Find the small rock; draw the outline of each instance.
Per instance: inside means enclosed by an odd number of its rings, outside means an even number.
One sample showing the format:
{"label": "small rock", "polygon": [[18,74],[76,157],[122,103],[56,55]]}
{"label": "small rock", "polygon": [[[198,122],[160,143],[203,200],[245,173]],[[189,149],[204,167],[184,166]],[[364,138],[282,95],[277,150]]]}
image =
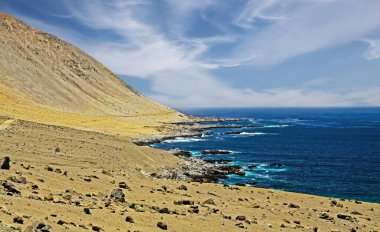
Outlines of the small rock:
{"label": "small rock", "polygon": [[177,205],[194,205],[194,201],[188,200],[181,200],[179,201],[174,201],[174,204]]}
{"label": "small rock", "polygon": [[51,172],[55,170],[49,165],[44,168],[44,169]]}
{"label": "small rock", "polygon": [[130,223],[134,223],[134,219],[130,216],[127,216],[125,219],[125,221]]}
{"label": "small rock", "polygon": [[13,220],[14,223],[23,224],[24,221],[22,217],[17,216],[17,218],[16,216]]}
{"label": "small rock", "polygon": [[183,185],[181,185],[176,189],[183,190],[187,191],[187,186]]}
{"label": "small rock", "polygon": [[333,217],[332,217],[326,213],[323,213],[318,217],[325,220],[333,221],[334,220]]}
{"label": "small rock", "polygon": [[93,231],[101,231],[101,227],[93,225],[92,228]]}
{"label": "small rock", "polygon": [[37,221],[27,227],[24,232],[53,232],[53,231],[52,227],[48,225],[43,222],[39,221]]}
{"label": "small rock", "polygon": [[238,227],[240,228],[244,228],[244,224],[241,222],[234,225]]}
{"label": "small rock", "polygon": [[58,168],[53,171],[57,173],[62,173],[62,170]]}
{"label": "small rock", "polygon": [[60,148],[58,147],[55,148],[55,153],[59,153],[60,152]]}
{"label": "small rock", "polygon": [[54,199],[53,195],[50,193],[46,195],[45,194],[44,199],[46,201],[53,201]]}
{"label": "small rock", "polygon": [[215,205],[215,203],[213,199],[209,199],[205,201],[204,200],[203,204]]}
{"label": "small rock", "polygon": [[114,189],[111,193],[110,198],[114,199],[116,201],[121,202],[125,202],[125,195],[122,190],[123,189]]}
{"label": "small rock", "polygon": [[354,221],[354,219],[349,215],[342,214],[338,214],[337,217],[337,218],[350,221]]}
{"label": "small rock", "polygon": [[318,232],[318,227],[314,227],[313,230],[313,232]]}
{"label": "small rock", "polygon": [[90,209],[88,208],[84,208],[85,215],[86,214],[91,214]]}
{"label": "small rock", "polygon": [[246,219],[246,217],[242,215],[237,216],[235,219],[241,221],[247,220]]}
{"label": "small rock", "polygon": [[66,222],[62,220],[58,220],[57,223],[58,225],[62,225],[66,223]]}
{"label": "small rock", "polygon": [[168,227],[166,223],[162,222],[158,222],[157,224],[157,228],[158,227],[163,230],[167,230]]}
{"label": "small rock", "polygon": [[[15,194],[17,195],[21,194],[21,192],[15,188],[13,184],[6,181],[4,181],[3,183],[2,181],[2,186],[6,189],[7,193],[11,194],[11,195]],[[0,182],[1,184],[1,180]]]}
{"label": "small rock", "polygon": [[287,206],[290,208],[301,208],[299,206],[293,203],[291,203]]}
{"label": "small rock", "polygon": [[126,184],[125,182],[119,182],[119,188],[125,189],[129,189],[129,188]]}
{"label": "small rock", "polygon": [[169,209],[167,208],[161,208],[159,211],[159,213],[164,214],[168,214],[169,213]]}
{"label": "small rock", "polygon": [[10,168],[10,159],[8,156],[3,158],[2,159],[0,162],[1,162],[1,166],[0,169],[2,169],[9,170]]}

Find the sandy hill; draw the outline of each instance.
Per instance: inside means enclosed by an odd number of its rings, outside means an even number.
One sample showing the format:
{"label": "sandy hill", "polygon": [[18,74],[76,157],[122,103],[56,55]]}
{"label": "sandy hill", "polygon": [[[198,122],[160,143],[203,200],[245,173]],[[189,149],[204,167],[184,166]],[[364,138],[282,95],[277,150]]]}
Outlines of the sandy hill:
{"label": "sandy hill", "polygon": [[[105,124],[113,124],[113,119],[120,122],[120,118],[144,116],[144,124],[154,123],[159,121],[174,120],[178,119],[179,113],[169,108],[150,100],[125,83],[103,65],[82,51],[70,44],[52,35],[39,31],[8,15],[0,13],[0,99],[2,103],[0,111],[9,116],[35,121],[60,123],[73,126],[96,128],[97,122]],[[110,131],[112,126],[107,126]]]}

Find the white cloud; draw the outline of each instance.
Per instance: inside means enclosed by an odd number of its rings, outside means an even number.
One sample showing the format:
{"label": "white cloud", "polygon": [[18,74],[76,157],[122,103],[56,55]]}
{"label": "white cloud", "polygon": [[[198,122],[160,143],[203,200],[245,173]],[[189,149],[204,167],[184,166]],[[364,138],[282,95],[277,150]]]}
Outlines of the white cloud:
{"label": "white cloud", "polygon": [[[166,0],[171,10],[170,20],[172,29],[162,30],[162,25],[148,17],[154,9],[153,1],[141,0],[126,1],[118,0],[84,0],[80,1],[65,1],[68,11],[68,16],[99,32],[112,33],[119,37],[111,41],[85,40],[70,32],[70,40],[106,65],[113,71],[119,74],[152,79],[152,98],[168,105],[177,107],[244,106],[340,106],[363,105],[380,105],[378,95],[380,88],[375,86],[365,89],[349,89],[332,92],[312,89],[330,82],[330,78],[319,78],[301,84],[302,87],[269,89],[258,91],[251,86],[244,88],[235,88],[224,83],[213,74],[212,70],[227,67],[254,64],[274,64],[295,56],[360,39],[368,33],[380,27],[378,16],[380,9],[380,0],[366,0],[366,3],[353,0],[255,0],[247,1],[246,7],[237,16],[233,22],[224,22],[234,27],[238,26],[243,31],[238,35],[225,31],[206,37],[199,38],[187,36],[188,19],[199,12],[215,6],[221,2],[213,0],[182,1]],[[214,45],[227,45],[236,52],[234,57],[228,51],[216,57],[206,56]],[[366,55],[367,59],[379,58],[379,43],[375,40],[366,40],[370,48]],[[39,24],[41,28],[59,35],[63,33],[47,24]],[[255,24],[259,19],[271,22],[267,26],[256,30]]]}
{"label": "white cloud", "polygon": [[368,43],[368,48],[365,54],[364,55],[365,59],[370,60],[380,59],[380,40],[372,40],[366,39],[368,40],[363,40]]}
{"label": "white cloud", "polygon": [[[242,56],[249,57],[255,56],[252,64],[275,64],[296,56],[335,46],[341,46],[348,43],[362,38],[375,30],[379,30],[380,26],[379,14],[380,10],[380,1],[376,0],[357,1],[355,0],[326,0],[322,1],[269,1],[272,3],[271,8],[277,9],[274,14],[277,16],[281,16],[282,20],[274,22],[269,26],[260,30],[259,32],[254,31],[250,34],[245,36],[243,44],[236,49],[236,57]],[[295,8],[290,7],[299,2]],[[246,21],[252,20],[249,16]]]}

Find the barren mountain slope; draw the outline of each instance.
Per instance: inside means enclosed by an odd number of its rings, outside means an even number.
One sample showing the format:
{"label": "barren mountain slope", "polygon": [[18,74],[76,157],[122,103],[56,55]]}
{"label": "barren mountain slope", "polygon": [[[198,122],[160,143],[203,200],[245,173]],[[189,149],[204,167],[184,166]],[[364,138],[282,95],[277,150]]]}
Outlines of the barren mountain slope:
{"label": "barren mountain slope", "polygon": [[111,115],[120,116],[155,113],[172,111],[172,110],[148,99],[133,89],[118,78],[104,66],[77,48],[49,34],[41,32],[10,16],[0,13],[0,92],[4,94],[6,86],[13,90],[6,93],[12,99],[17,95],[22,102],[22,96],[38,104],[65,111],[98,115]]}

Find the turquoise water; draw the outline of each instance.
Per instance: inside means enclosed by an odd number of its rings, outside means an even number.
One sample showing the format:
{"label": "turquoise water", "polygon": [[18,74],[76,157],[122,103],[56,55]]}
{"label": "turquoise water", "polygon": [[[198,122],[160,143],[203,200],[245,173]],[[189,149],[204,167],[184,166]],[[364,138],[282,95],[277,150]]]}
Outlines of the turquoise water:
{"label": "turquoise water", "polygon": [[[210,134],[202,137],[175,139],[154,146],[165,149],[179,148],[185,150],[191,151],[193,155],[205,159],[223,159],[232,160],[228,165],[240,165],[246,172],[246,176],[238,176],[232,175],[227,179],[220,182],[231,184],[242,183],[254,186],[333,197],[339,197],[374,202],[380,202],[380,108],[298,109],[291,109],[200,109],[182,110],[182,112],[198,116],[216,116],[242,118],[245,119],[236,123],[246,127],[234,129],[229,128],[209,130]],[[201,150],[216,149],[230,150],[233,154],[221,155],[200,155]],[[240,134],[224,134],[227,132],[244,132]],[[269,166],[274,163],[279,163],[283,166]]]}

